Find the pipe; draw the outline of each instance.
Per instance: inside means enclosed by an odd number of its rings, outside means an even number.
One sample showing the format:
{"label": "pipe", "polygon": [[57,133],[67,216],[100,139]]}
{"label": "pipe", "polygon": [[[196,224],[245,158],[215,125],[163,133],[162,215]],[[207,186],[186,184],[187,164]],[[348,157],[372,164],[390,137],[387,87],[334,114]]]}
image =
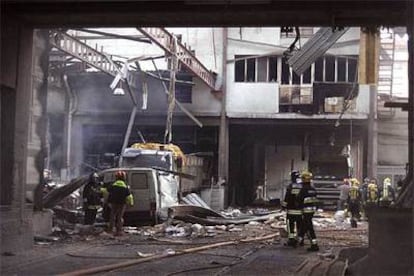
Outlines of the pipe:
{"label": "pipe", "polygon": [[70,157],[71,150],[71,146],[72,125],[72,121],[73,115],[76,111],[76,97],[73,92],[69,85],[67,76],[68,75],[64,74],[62,80],[63,78],[63,83],[66,91],[68,95],[69,103],[68,111],[67,124],[67,136],[66,155],[65,166],[67,171],[66,172],[66,177],[68,177],[70,172],[70,168],[71,156]]}
{"label": "pipe", "polygon": [[132,110],[127,128],[123,143],[119,160],[118,166],[121,167],[123,162],[123,155],[126,148],[128,144],[130,136],[135,119],[137,110],[137,105],[134,105],[133,109]]}

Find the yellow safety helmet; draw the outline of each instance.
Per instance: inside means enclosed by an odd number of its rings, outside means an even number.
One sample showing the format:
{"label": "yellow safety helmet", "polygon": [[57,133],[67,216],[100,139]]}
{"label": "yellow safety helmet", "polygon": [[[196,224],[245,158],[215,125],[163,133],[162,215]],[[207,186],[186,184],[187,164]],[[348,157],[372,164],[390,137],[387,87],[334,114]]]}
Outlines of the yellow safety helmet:
{"label": "yellow safety helmet", "polygon": [[301,178],[303,182],[309,182],[311,181],[313,176],[311,172],[307,171],[305,171],[301,173]]}
{"label": "yellow safety helmet", "polygon": [[383,184],[391,184],[391,179],[388,177],[384,179]]}
{"label": "yellow safety helmet", "polygon": [[361,183],[357,180],[359,179],[353,178],[351,180],[351,184],[355,186],[359,186],[360,184]]}

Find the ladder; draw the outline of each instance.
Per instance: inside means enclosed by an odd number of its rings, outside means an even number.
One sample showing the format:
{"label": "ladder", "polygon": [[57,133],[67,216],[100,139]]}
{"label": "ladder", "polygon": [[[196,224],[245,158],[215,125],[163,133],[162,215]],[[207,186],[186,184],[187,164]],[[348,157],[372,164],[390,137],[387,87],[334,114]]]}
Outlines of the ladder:
{"label": "ladder", "polygon": [[63,32],[58,31],[54,31],[51,35],[49,39],[50,44],[56,48],[64,52],[70,56],[74,57],[99,70],[108,73],[109,75],[116,76],[120,70],[121,66],[115,63],[109,56],[98,50]]}
{"label": "ladder", "polygon": [[189,70],[196,76],[200,78],[212,91],[216,91],[216,79],[215,75],[202,64],[191,51],[187,46],[177,41],[177,48],[175,52],[173,47],[174,39],[174,35],[169,32],[164,28],[150,27],[145,28],[137,28],[139,31],[171,55],[175,54],[182,65],[183,65]]}
{"label": "ladder", "polygon": [[[378,82],[377,90],[378,94],[378,111],[379,115],[387,115],[386,113],[390,113],[391,109],[383,106],[384,101],[392,101],[393,92],[393,68],[395,52],[395,35],[392,29],[380,31],[380,48],[379,59]],[[391,114],[387,114],[392,116],[392,111]]]}

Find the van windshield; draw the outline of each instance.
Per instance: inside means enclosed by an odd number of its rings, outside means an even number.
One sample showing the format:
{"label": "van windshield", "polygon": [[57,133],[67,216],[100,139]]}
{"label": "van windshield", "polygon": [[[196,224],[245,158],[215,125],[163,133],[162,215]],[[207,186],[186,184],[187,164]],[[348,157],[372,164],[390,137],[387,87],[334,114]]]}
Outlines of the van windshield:
{"label": "van windshield", "polygon": [[122,166],[125,167],[144,167],[148,168],[157,167],[163,168],[169,170],[171,170],[171,163],[170,156],[166,155],[165,156],[161,155],[137,155],[139,156],[131,157],[124,157]]}

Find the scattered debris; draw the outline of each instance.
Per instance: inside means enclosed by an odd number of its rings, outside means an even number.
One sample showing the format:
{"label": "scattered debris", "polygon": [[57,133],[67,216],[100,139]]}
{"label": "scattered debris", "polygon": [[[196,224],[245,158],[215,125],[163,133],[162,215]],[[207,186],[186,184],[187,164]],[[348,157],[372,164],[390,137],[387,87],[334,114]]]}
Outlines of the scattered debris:
{"label": "scattered debris", "polygon": [[59,241],[59,238],[58,237],[48,236],[34,236],[34,240],[39,244],[43,242],[54,242]]}
{"label": "scattered debris", "polygon": [[170,257],[182,255],[197,252],[215,248],[230,245],[234,245],[240,243],[256,242],[269,240],[277,237],[277,234],[271,234],[269,235],[262,236],[251,238],[247,238],[238,240],[228,241],[216,243],[189,248],[178,251],[172,249],[168,249],[164,250],[163,254],[156,255],[148,257],[132,260],[122,262],[118,263],[83,269],[78,270],[69,272],[61,275],[73,275],[84,275],[97,273],[102,272],[110,271],[135,265],[146,262],[160,259]]}
{"label": "scattered debris", "polygon": [[137,255],[142,258],[145,258],[150,257],[155,255],[155,253],[143,253],[139,251],[137,251]]}

